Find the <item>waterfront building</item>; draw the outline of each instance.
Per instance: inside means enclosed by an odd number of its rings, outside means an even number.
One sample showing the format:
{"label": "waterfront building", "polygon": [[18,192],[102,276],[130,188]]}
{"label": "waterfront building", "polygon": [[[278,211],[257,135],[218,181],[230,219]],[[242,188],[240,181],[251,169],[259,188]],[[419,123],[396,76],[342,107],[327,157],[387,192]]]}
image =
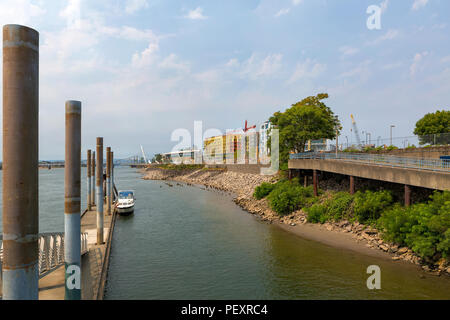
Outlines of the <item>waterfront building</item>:
{"label": "waterfront building", "polygon": [[195,157],[197,156],[201,157],[201,150],[195,149],[188,149],[184,150],[181,150],[164,153],[161,154],[162,158],[162,162],[166,164],[170,163],[179,164],[194,164],[195,162]]}

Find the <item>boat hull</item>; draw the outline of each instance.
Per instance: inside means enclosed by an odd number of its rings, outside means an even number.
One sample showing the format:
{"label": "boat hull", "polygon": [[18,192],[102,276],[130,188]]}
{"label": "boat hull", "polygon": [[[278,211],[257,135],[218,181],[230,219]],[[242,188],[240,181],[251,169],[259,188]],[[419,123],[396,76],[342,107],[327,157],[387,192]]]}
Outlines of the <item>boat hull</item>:
{"label": "boat hull", "polygon": [[117,207],[116,209],[118,214],[123,215],[130,215],[134,213],[134,204],[133,206],[127,207]]}

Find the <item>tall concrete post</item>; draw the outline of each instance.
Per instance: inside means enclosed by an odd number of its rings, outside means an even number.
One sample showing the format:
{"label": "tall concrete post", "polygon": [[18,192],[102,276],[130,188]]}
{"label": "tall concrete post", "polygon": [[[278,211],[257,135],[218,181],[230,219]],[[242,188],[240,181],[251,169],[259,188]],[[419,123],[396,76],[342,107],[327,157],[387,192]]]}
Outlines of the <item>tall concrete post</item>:
{"label": "tall concrete post", "polygon": [[96,202],[95,197],[96,197],[95,190],[96,181],[95,162],[96,162],[95,151],[92,152],[92,156],[91,165],[92,165],[91,170],[91,200],[92,206],[95,206]]}
{"label": "tall concrete post", "polygon": [[104,200],[103,195],[103,137],[97,137],[96,152],[96,201],[97,207],[96,205],[97,211],[97,244],[99,245],[104,243],[104,239],[103,232],[104,234],[103,226],[104,222],[103,209]]}
{"label": "tall concrete post", "polygon": [[38,136],[39,90],[39,32],[27,27],[18,25],[4,25],[3,30],[3,177],[2,181],[3,193],[2,209],[3,221],[3,300],[27,300],[38,299],[38,225],[39,217],[38,194]]}
{"label": "tall concrete post", "polygon": [[65,211],[64,209],[65,223],[64,252],[65,258],[65,300],[81,300],[81,223],[80,219],[81,209],[81,110],[81,102],[77,101],[67,101],[65,107],[65,124],[66,128],[65,141]]}
{"label": "tall concrete post", "polygon": [[111,180],[112,190],[111,188],[112,196],[112,200],[113,202],[115,197],[114,194],[114,152],[111,152]]}
{"label": "tall concrete post", "polygon": [[91,188],[92,184],[91,179],[91,171],[92,167],[91,160],[91,149],[87,150],[87,166],[86,164],[87,170],[87,209],[90,211],[92,209]]}
{"label": "tall concrete post", "polygon": [[106,151],[106,208],[106,214],[109,215],[111,214],[111,148],[107,146]]}

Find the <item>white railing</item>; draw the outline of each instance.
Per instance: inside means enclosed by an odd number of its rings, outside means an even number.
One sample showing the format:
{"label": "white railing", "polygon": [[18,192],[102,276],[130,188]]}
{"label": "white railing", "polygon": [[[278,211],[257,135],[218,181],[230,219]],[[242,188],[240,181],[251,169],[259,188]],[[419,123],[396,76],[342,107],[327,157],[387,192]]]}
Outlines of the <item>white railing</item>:
{"label": "white railing", "polygon": [[[39,234],[38,246],[39,250],[39,277],[42,278],[43,277],[64,263],[64,232],[55,232],[53,233],[45,233]],[[81,233],[81,256],[88,252],[88,233]],[[3,255],[3,246],[2,235],[0,235],[0,273],[2,269]]]}

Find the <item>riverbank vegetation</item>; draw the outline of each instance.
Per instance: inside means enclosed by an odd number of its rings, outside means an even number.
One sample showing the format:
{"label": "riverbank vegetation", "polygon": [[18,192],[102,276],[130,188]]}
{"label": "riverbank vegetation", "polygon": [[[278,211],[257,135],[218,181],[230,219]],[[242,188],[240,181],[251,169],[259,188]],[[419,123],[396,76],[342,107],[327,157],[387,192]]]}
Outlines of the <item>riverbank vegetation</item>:
{"label": "riverbank vegetation", "polygon": [[287,180],[283,179],[274,184],[268,183],[263,183],[255,189],[254,198],[259,199],[266,198],[272,210],[281,216],[286,216],[297,210],[302,210],[306,213],[308,222],[313,223],[339,222],[344,220],[369,225],[379,230],[384,240],[394,243],[400,246],[407,246],[426,262],[431,263],[435,262],[442,258],[450,259],[450,192],[435,192],[427,202],[415,204],[409,207],[405,207],[395,202],[392,194],[389,190],[375,191],[359,191],[353,195],[347,192],[319,192],[319,197],[314,197],[312,186],[304,187],[300,185],[298,179]]}
{"label": "riverbank vegetation", "polygon": [[174,170],[178,171],[185,170],[196,170],[203,169],[205,166],[202,164],[159,164],[154,167],[165,170]]}

